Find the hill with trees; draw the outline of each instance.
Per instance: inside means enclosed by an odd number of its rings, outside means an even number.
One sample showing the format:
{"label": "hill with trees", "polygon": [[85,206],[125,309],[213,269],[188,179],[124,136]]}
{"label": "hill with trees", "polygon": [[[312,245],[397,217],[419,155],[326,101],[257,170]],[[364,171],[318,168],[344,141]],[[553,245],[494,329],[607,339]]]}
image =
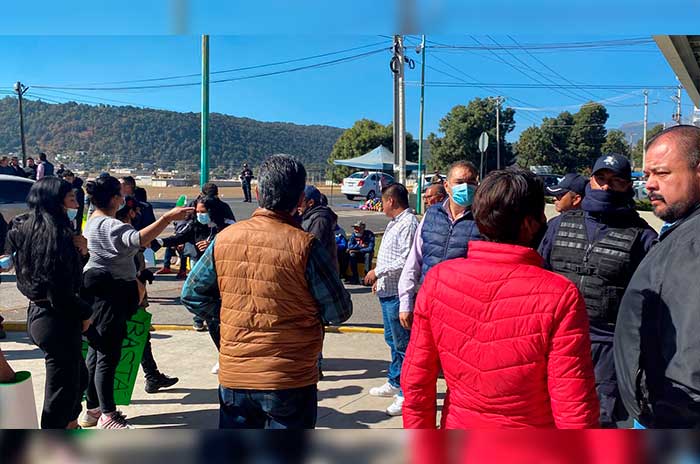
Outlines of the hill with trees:
{"label": "hill with trees", "polygon": [[[24,100],[24,115],[27,153],[31,156],[42,150],[51,156],[62,153],[71,164],[90,170],[96,170],[112,167],[138,167],[170,169],[193,172],[198,170],[200,153],[200,113],[184,113],[127,106],[91,105],[75,103],[51,104],[38,101]],[[341,128],[318,125],[307,126],[277,122],[262,122],[251,119],[212,113],[210,117],[209,141],[210,147],[210,166],[214,175],[225,175],[229,171],[238,172],[243,161],[257,166],[266,156],[276,153],[287,153],[297,156],[309,168],[324,168],[334,145],[343,132]],[[0,153],[21,153],[17,101],[11,97],[0,99]]]}

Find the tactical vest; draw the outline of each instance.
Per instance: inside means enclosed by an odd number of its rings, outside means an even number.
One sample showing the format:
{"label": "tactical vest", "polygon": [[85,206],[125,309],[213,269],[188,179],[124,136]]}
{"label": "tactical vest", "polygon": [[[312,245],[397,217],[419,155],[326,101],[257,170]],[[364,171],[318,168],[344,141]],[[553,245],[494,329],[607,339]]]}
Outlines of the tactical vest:
{"label": "tactical vest", "polygon": [[428,209],[425,215],[421,233],[423,243],[422,250],[422,256],[423,262],[421,272],[421,282],[432,267],[446,260],[458,258],[465,258],[467,255],[468,241],[481,239],[471,211],[469,211],[453,223],[443,205],[435,205]]}
{"label": "tactical vest", "polygon": [[584,298],[591,323],[615,324],[619,305],[635,270],[632,266],[632,249],[642,231],[640,227],[618,228],[609,228],[605,236],[596,242],[591,242],[587,236],[584,211],[569,212],[563,217],[555,238],[550,260],[553,270],[574,282]]}

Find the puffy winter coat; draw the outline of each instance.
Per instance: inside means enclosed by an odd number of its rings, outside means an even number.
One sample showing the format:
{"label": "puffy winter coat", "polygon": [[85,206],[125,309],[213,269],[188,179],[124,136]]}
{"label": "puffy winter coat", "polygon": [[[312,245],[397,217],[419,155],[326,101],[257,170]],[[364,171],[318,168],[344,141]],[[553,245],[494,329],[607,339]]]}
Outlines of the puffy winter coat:
{"label": "puffy winter coat", "polygon": [[475,241],[470,243],[468,257],[447,261],[436,266],[429,272],[417,297],[411,338],[402,369],[401,382],[404,394],[403,419],[405,428],[434,428],[436,424],[436,380],[441,366],[448,388],[442,412],[442,428],[541,427],[576,428],[597,427],[599,423],[599,404],[596,396],[588,330],[588,319],[583,299],[573,283],[565,278],[542,268],[543,260],[534,249],[490,242]]}

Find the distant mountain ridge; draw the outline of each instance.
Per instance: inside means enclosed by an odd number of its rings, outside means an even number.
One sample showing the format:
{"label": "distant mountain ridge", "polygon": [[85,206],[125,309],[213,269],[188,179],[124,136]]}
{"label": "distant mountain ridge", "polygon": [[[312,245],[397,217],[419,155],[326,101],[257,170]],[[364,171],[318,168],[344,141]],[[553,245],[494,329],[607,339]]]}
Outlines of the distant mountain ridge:
{"label": "distant mountain ridge", "polygon": [[[91,105],[74,103],[52,104],[38,101],[24,100],[24,115],[27,153],[32,156],[41,150],[52,156],[58,153],[64,154],[71,164],[87,169],[100,169],[110,167],[138,167],[170,169],[175,168],[191,172],[199,169],[200,147],[200,113],[184,113],[127,106]],[[333,146],[345,129],[320,125],[302,125],[278,122],[264,122],[215,113],[210,116],[209,141],[210,168],[213,174],[239,171],[243,161],[256,166],[268,155],[276,153],[288,153],[296,156],[309,167],[324,167]],[[7,97],[0,100],[0,154],[21,151],[20,144],[17,102],[15,98]]]}

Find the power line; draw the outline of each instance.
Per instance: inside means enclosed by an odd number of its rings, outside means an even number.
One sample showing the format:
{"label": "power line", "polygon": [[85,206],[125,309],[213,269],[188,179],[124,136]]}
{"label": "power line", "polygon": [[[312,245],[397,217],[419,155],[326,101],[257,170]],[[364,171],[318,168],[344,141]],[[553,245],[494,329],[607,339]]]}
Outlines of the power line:
{"label": "power line", "polygon": [[[349,52],[385,44],[385,42],[376,42],[374,43],[315,55],[264,64],[235,68],[210,72],[210,74],[222,74],[276,66],[315,59]],[[113,81],[110,82],[75,84],[83,86],[96,86],[126,84],[163,81],[194,77],[199,77],[201,73],[187,74],[172,76],[131,80]]]}
{"label": "power line", "polygon": [[[387,51],[390,48],[379,49],[347,57],[340,58],[328,61],[282,70],[252,75],[215,80],[210,81],[211,84],[245,80],[271,76],[311,69],[319,68],[352,61]],[[45,89],[78,90],[85,91],[109,91],[132,90],[148,89],[171,88],[195,86],[201,85],[201,82],[191,82],[187,83],[166,84],[139,86],[115,87],[86,87],[33,85],[34,88]]]}
{"label": "power line", "polygon": [[[523,48],[531,50],[573,49],[582,49],[638,46],[642,45],[653,44],[655,40],[646,37],[636,38],[610,40],[575,42],[527,44],[522,45]],[[460,49],[469,50],[496,50],[502,48],[488,45],[482,44],[477,41],[478,45],[460,45],[446,44],[430,40],[426,41],[433,44],[430,48]],[[511,49],[522,48],[519,46],[512,46],[506,45],[505,49]]]}
{"label": "power line", "polygon": [[632,90],[659,89],[663,90],[676,89],[677,86],[625,84],[577,84],[573,85],[569,84],[540,84],[518,83],[493,83],[471,82],[441,82],[426,82],[426,85],[438,87],[474,87],[489,86],[499,88],[537,89],[544,89],[559,88],[563,89],[574,88],[590,89],[613,90]]}
{"label": "power line", "polygon": [[[59,93],[62,94],[74,96],[85,98],[91,98],[102,101],[106,102],[119,103],[137,107],[147,108],[168,111],[166,108],[158,107],[120,100],[113,99],[95,96],[93,95],[87,95],[59,90],[43,89],[43,92],[48,92],[51,94]],[[67,97],[60,97],[65,99]],[[55,96],[58,98],[60,96]]]}

